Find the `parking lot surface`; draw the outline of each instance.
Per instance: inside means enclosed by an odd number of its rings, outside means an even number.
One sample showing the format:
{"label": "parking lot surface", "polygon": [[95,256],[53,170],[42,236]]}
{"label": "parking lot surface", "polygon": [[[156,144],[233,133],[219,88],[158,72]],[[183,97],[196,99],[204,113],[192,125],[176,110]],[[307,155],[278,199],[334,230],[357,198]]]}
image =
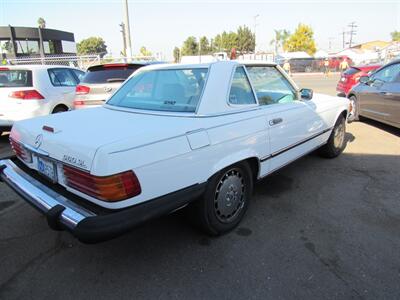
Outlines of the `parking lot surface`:
{"label": "parking lot surface", "polygon": [[[139,299],[143,298],[222,299],[400,299],[400,293],[400,175],[400,133],[396,129],[370,121],[348,125],[347,148],[339,158],[328,160],[311,154],[266,178],[257,184],[253,201],[243,221],[235,231],[218,238],[210,238],[190,226],[180,212],[152,221],[117,239],[96,245],[84,245],[75,240],[67,232],[54,232],[47,227],[45,218],[25,203],[4,184],[0,183],[0,299],[89,298],[120,298]],[[293,76],[300,86],[314,88],[315,92],[335,93],[336,76]],[[0,143],[0,156],[9,154],[8,135],[2,135]]]}

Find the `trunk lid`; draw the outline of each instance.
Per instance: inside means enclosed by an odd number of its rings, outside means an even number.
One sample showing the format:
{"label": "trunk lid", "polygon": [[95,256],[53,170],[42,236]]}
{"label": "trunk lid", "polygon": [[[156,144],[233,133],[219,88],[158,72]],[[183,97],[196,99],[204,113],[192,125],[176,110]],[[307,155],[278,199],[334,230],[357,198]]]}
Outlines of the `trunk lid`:
{"label": "trunk lid", "polygon": [[121,86],[122,82],[110,82],[110,83],[88,84],[82,84],[80,85],[86,86],[90,88],[89,92],[86,94],[76,95],[76,99],[82,101],[87,101],[104,102]]}
{"label": "trunk lid", "polygon": [[[126,140],[133,148],[184,134],[193,129],[195,125],[194,118],[189,118],[172,116],[143,114],[115,110],[100,107],[91,109],[80,110],[20,121],[14,124],[10,137],[29,146],[48,153],[51,158],[68,163],[86,170],[91,170],[93,160],[98,149],[103,146],[119,141]],[[44,131],[43,126],[51,127],[55,132]],[[39,147],[37,140],[41,140]]]}

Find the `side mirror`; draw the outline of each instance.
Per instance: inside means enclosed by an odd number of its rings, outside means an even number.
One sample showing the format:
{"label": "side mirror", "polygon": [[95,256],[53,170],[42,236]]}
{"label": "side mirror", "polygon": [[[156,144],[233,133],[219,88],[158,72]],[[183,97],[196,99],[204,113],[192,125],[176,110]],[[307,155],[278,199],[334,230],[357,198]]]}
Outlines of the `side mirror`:
{"label": "side mirror", "polygon": [[369,76],[362,76],[359,78],[359,82],[364,84],[368,84],[370,81],[370,80]]}
{"label": "side mirror", "polygon": [[312,89],[304,88],[300,90],[300,95],[302,100],[311,100],[313,97],[313,91]]}

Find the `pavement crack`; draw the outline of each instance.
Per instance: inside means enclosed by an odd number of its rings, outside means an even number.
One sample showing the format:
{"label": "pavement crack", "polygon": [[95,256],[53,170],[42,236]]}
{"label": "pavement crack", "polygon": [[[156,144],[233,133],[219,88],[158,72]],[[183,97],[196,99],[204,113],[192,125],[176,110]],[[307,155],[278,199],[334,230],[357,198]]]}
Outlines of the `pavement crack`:
{"label": "pavement crack", "polygon": [[18,279],[18,277],[26,271],[31,267],[40,262],[42,264],[58,253],[64,248],[60,238],[61,233],[58,233],[58,234],[55,241],[55,245],[44,251],[40,253],[27,262],[8,279],[0,285],[0,299],[5,299],[4,295],[5,295],[9,286]]}
{"label": "pavement crack", "polygon": [[329,261],[329,259],[326,259],[320,256],[317,252],[314,244],[310,242],[307,242],[304,244],[306,249],[310,251],[318,260],[322,265],[326,267],[328,271],[332,274],[338,279],[345,284],[345,286],[351,290],[359,299],[364,299],[364,298],[361,293],[351,286],[349,282],[343,277],[341,275],[335,267]]}

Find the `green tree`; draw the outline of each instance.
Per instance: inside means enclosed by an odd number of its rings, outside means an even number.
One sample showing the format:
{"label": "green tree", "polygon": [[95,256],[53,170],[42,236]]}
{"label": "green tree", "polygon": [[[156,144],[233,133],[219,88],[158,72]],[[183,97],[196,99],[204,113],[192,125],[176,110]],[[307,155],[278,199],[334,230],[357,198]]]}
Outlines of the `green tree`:
{"label": "green tree", "polygon": [[12,45],[11,41],[6,41],[1,45],[2,51],[0,52],[4,53],[11,54],[12,52],[13,45]]}
{"label": "green tree", "polygon": [[46,28],[46,21],[43,19],[45,18],[39,17],[37,21],[38,25],[38,27],[42,28]]}
{"label": "green tree", "polygon": [[237,33],[230,31],[232,32],[227,33],[225,30],[222,34],[218,34],[214,39],[214,47],[216,51],[229,51],[233,48],[237,48],[238,44],[238,37]]}
{"label": "green tree", "polygon": [[282,49],[283,46],[286,41],[289,37],[290,35],[290,31],[284,29],[282,30],[276,30],[275,28],[275,38],[270,41],[270,45],[274,45],[275,51],[275,53],[278,53],[280,49]]}
{"label": "green tree", "polygon": [[244,25],[244,27],[240,26],[237,31],[237,50],[242,53],[253,52],[255,51],[255,38],[254,34],[248,27]]}
{"label": "green tree", "polygon": [[145,46],[142,46],[140,49],[140,54],[143,56],[152,56],[152,52],[148,50]]}
{"label": "green tree", "polygon": [[174,62],[176,63],[180,62],[180,49],[177,47],[175,47],[173,51]]}
{"label": "green tree", "polygon": [[216,47],[215,43],[215,39],[211,38],[210,41],[210,53],[213,53],[218,51],[218,49]]}
{"label": "green tree", "polygon": [[400,41],[400,31],[396,31],[398,30],[391,32],[391,35],[392,41],[396,41],[396,42]]}
{"label": "green tree", "polygon": [[202,55],[206,55],[211,53],[212,52],[210,46],[210,44],[207,37],[205,36],[204,36],[200,38],[200,42],[199,44],[200,50],[200,54]]}
{"label": "green tree", "polygon": [[214,41],[213,45],[216,50],[216,51],[220,51],[223,50],[222,43],[222,38],[220,34],[219,34],[215,36],[213,40]]}
{"label": "green tree", "polygon": [[313,36],[313,31],[311,27],[307,25],[300,23],[297,28],[295,32],[287,39],[283,46],[284,50],[291,52],[300,51],[304,51],[310,55],[313,55],[316,51],[316,45]]}
{"label": "green tree", "polygon": [[185,55],[197,55],[198,53],[198,43],[195,37],[191,36],[184,41],[181,52],[182,56]]}
{"label": "green tree", "polygon": [[89,37],[89,38],[81,40],[77,45],[77,51],[79,55],[95,54],[99,54],[102,58],[107,52],[107,47],[104,40],[100,37]]}

